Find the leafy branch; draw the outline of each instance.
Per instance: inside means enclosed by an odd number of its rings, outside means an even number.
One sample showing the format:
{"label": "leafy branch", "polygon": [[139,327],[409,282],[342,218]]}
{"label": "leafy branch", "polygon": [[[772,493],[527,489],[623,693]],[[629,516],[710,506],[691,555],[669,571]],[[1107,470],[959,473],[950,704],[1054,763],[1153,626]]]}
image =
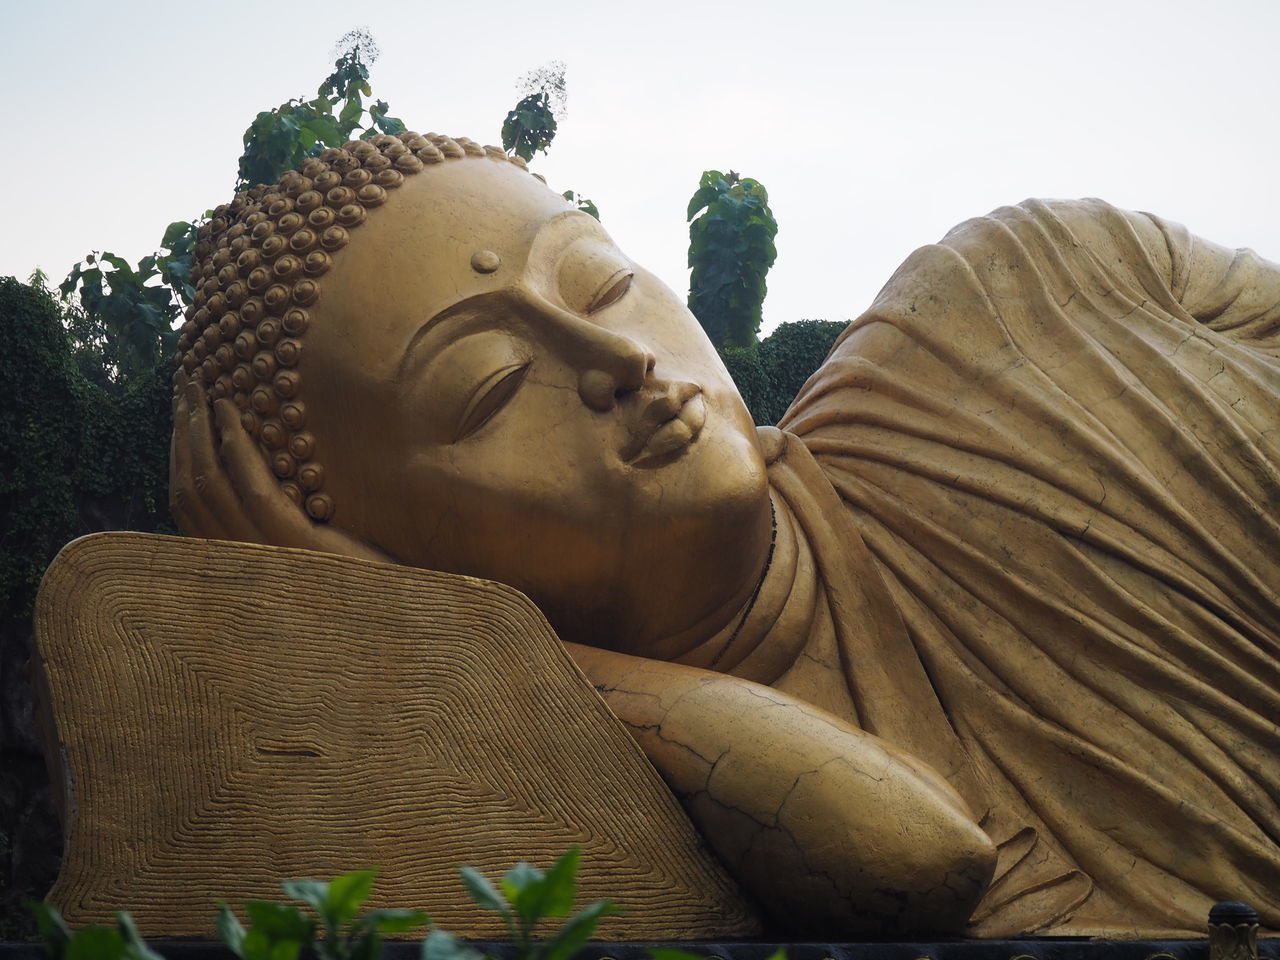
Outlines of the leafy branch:
{"label": "leafy branch", "polygon": [[502,144],[505,150],[529,162],[537,151],[546,152],[557,132],[558,120],[565,116],[567,99],[566,68],[564,62],[553,61],[524,74],[516,84],[523,96],[506,117],[501,130]]}
{"label": "leafy branch", "polygon": [[[111,251],[93,251],[75,266],[59,288],[65,299],[78,292],[84,329],[77,332],[82,340],[97,345],[110,377],[126,376],[152,368],[161,355],[172,350],[177,338],[174,326],[195,295],[191,274],[198,221],[171,223],[162,238],[162,250],[143,258],[135,267]],[[333,72],[320,84],[315,99],[291,100],[273,110],[260,112],[244,133],[237,189],[256,183],[274,183],[285,172],[327,148],[348,142],[358,132],[361,137],[402,132],[405,124],[390,115],[386,101],[372,99],[368,68],[378,57],[377,45],[367,30],[351,31],[340,39]]]}

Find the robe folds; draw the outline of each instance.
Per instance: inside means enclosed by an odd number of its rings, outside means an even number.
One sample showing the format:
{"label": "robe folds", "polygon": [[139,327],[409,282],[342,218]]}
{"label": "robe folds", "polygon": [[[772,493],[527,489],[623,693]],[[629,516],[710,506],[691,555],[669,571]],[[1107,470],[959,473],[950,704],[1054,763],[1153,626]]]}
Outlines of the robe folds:
{"label": "robe folds", "polygon": [[1241,899],[1258,907],[1265,928],[1280,926],[1280,269],[1249,252],[1225,250],[1157,217],[1120,211],[1102,202],[1027,202],[966,223],[906,260],[866,313],[850,325],[779,426],[789,435],[769,467],[775,498],[811,553],[816,572],[806,616],[819,626],[782,675],[757,678],[806,697],[915,754],[949,777],[1000,849],[996,878],[973,918],[973,934],[1202,935],[1208,909],[1216,900]]}

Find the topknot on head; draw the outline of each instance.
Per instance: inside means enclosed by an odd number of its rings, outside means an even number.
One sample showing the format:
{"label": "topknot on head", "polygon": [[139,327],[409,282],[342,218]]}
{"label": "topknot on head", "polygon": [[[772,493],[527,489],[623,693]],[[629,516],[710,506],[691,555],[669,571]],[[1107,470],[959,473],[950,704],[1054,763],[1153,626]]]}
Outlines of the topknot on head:
{"label": "topknot on head", "polygon": [[524,160],[467,139],[407,131],[394,135],[383,134],[328,149],[284,174],[277,184],[250,187],[216,209],[198,231],[191,281],[196,293],[181,330],[175,362],[181,374],[204,382],[207,401],[230,398],[241,412],[241,424],[261,445],[285,493],[317,521],[329,520],[334,510],[332,498],[322,491],[323,468],[315,459],[315,440],[306,430],[306,410],[299,397],[300,379],[295,368],[302,351],[301,337],[310,322],[308,310],[321,296],[317,280],[332,267],[334,255],[350,241],[350,233],[409,176],[447,160],[486,158],[527,169]]}

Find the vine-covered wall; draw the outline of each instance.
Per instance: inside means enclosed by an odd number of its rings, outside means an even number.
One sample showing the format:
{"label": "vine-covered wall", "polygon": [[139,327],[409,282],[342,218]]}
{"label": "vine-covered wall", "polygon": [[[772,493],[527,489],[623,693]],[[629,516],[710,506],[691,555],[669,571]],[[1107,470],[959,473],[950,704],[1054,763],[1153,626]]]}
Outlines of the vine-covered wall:
{"label": "vine-covered wall", "polygon": [[780,420],[807,379],[821,364],[847,323],[821,320],[803,320],[779,325],[770,336],[751,348],[723,347],[719,352],[757,425],[774,425]]}
{"label": "vine-covered wall", "polygon": [[0,377],[0,940],[30,933],[30,920],[19,907],[23,898],[42,896],[56,874],[61,841],[38,738],[26,665],[32,650],[31,612],[43,570],[65,543],[79,536],[111,528],[172,532],[167,507],[168,436],[171,430],[169,373],[165,362],[155,362],[132,375],[122,375],[92,323],[42,288],[7,278],[0,279],[0,340],[4,345],[4,375]]}

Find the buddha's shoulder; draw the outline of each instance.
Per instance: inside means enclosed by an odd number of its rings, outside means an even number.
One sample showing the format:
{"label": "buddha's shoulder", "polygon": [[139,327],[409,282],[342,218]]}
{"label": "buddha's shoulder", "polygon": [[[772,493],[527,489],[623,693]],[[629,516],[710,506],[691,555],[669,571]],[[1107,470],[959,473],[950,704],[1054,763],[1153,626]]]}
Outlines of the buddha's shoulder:
{"label": "buddha's shoulder", "polygon": [[1159,252],[1166,246],[1167,239],[1160,219],[1146,213],[1126,210],[1098,198],[1078,199],[1027,199],[1017,204],[999,207],[986,214],[960,223],[946,234],[938,245],[966,255],[972,247],[1012,242],[1043,248],[1085,248],[1094,251],[1140,247],[1148,254]]}
{"label": "buddha's shoulder", "polygon": [[926,306],[932,311],[961,304],[969,314],[977,304],[964,304],[975,296],[991,309],[1002,296],[1028,296],[1038,284],[1056,288],[1090,274],[1128,283],[1141,276],[1141,283],[1166,282],[1171,265],[1170,242],[1186,231],[1149,214],[1124,210],[1100,199],[1061,200],[1028,199],[961,222],[936,242],[918,248],[908,256],[880,292],[864,319],[904,311],[914,315]]}
{"label": "buddha's shoulder", "polygon": [[865,312],[850,324],[828,359],[885,365],[921,349],[940,355],[952,347],[966,351],[997,351],[1008,345],[1006,311],[1037,312],[1040,327],[1052,326],[1059,314],[1053,309],[1036,310],[1037,303],[1063,302],[1083,282],[1105,289],[1120,284],[1137,288],[1165,284],[1171,260],[1163,221],[1142,213],[1128,212],[1100,199],[1056,200],[1030,199],[960,223],[937,242],[920,247],[907,257]]}

